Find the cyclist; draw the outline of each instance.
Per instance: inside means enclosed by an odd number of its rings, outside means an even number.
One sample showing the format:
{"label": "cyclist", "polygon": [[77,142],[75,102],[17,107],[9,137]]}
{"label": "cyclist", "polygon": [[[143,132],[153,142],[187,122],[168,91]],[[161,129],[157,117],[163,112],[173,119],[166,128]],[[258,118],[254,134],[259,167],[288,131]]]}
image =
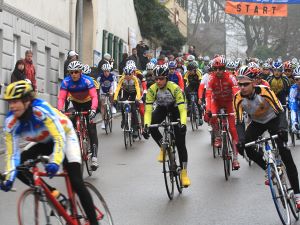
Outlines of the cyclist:
{"label": "cyclist", "polygon": [[289,79],[290,85],[293,85],[295,83],[293,75],[293,63],[292,65],[291,61],[286,61],[286,63],[285,61],[283,65],[284,69],[284,75]]}
{"label": "cyclist", "polygon": [[283,74],[283,64],[279,61],[274,61],[272,66],[273,70],[273,76],[269,76],[267,80],[270,85],[271,90],[273,91],[283,106],[286,106],[286,99],[288,95],[289,91],[290,85],[289,79],[284,75]]}
{"label": "cyclist", "polygon": [[97,158],[98,148],[98,141],[96,125],[92,120],[96,116],[96,112],[98,105],[98,98],[96,89],[92,78],[83,74],[82,73],[82,63],[78,61],[72,61],[68,66],[68,70],[71,75],[67,77],[62,81],[58,98],[58,110],[62,111],[66,97],[70,94],[70,99],[76,111],[90,111],[89,115],[87,116],[90,121],[87,125],[88,131],[90,138],[91,144],[92,158],[92,162],[91,169],[96,171],[99,166]]}
{"label": "cyclist", "polygon": [[[146,98],[146,106],[143,135],[145,139],[149,139],[149,131],[157,144],[161,146],[162,136],[158,128],[149,128],[149,124],[154,124],[161,123],[166,117],[168,112],[171,112],[171,120],[175,122],[180,118],[180,126],[174,126],[175,136],[175,143],[178,150],[179,158],[182,170],[180,175],[181,177],[183,187],[188,187],[191,183],[189,178],[187,174],[187,168],[188,156],[185,142],[186,130],[186,120],[187,114],[184,95],[180,88],[177,84],[168,81],[168,75],[169,71],[168,67],[163,65],[164,66],[157,66],[154,71],[155,79],[156,83],[150,87],[147,93]],[[163,161],[163,152],[162,147],[161,149],[158,158],[159,163]],[[153,112],[153,104],[155,101],[157,105]]]}
{"label": "cyclist", "polygon": [[[284,110],[280,102],[272,90],[267,87],[261,86],[255,86],[252,79],[246,75],[241,75],[237,77],[240,90],[234,97],[234,106],[236,114],[236,124],[239,137],[239,141],[238,145],[241,156],[244,154],[244,148],[249,158],[258,164],[261,168],[266,170],[267,168],[265,161],[262,154],[254,150],[253,147],[249,147],[245,148],[244,144],[255,140],[267,130],[271,135],[278,134],[279,138],[276,141],[279,152],[287,170],[287,174],[296,197],[297,208],[300,209],[300,203],[298,174],[297,169],[290,151],[286,146],[286,143],[288,139],[287,128],[287,122]],[[246,132],[242,124],[243,116],[243,111],[249,114],[252,121],[247,127]],[[264,184],[268,185],[268,181],[266,179]]]}
{"label": "cyclist", "polygon": [[[101,106],[102,120],[103,118],[105,100],[105,96],[108,94],[110,96],[110,100],[112,104],[113,102],[113,92],[115,80],[114,76],[115,75],[110,72],[111,70],[111,65],[109,64],[103,64],[101,68],[103,72],[103,74],[102,72],[98,78],[98,81],[100,85],[100,104]],[[105,124],[103,119],[103,121],[101,127],[103,129],[105,129]]]}
{"label": "cyclist", "polygon": [[209,72],[210,66],[210,57],[208,56],[204,56],[203,61],[204,59],[204,66],[202,70],[203,75],[204,74]]}
{"label": "cyclist", "polygon": [[[135,68],[131,65],[126,65],[123,70],[124,74],[120,79],[116,90],[114,94],[114,101],[117,101],[121,89],[123,90],[121,101],[129,100],[130,101],[139,101],[141,98],[141,93],[138,78],[134,75],[135,71]],[[134,137],[138,136],[137,126],[138,124],[136,112],[136,104],[131,104],[132,120],[132,126],[134,130],[134,134],[133,132]],[[122,108],[122,115],[121,128],[123,129],[124,124],[125,120],[125,116],[123,106]]]}
{"label": "cyclist", "polygon": [[261,68],[262,68],[262,73],[261,75],[262,79],[267,80],[269,76],[272,76],[271,65],[269,63],[265,62],[265,64],[264,62]]}
{"label": "cyclist", "polygon": [[180,87],[183,92],[184,90],[184,84],[182,76],[179,71],[176,71],[176,68],[177,66],[175,61],[170,61],[168,66],[169,68],[168,81],[171,81],[175,83]]}
{"label": "cyclist", "polygon": [[230,60],[226,62],[226,71],[230,73],[235,76],[236,76],[236,65],[234,61]]}
{"label": "cyclist", "polygon": [[149,62],[148,64],[147,62],[146,68],[146,72],[144,76],[145,77],[147,86],[147,91],[151,85],[155,83],[155,78],[153,73],[154,67],[155,69],[155,64],[151,62]]}
{"label": "cyclist", "polygon": [[295,68],[293,73],[294,75],[295,84],[291,86],[289,96],[289,105],[291,116],[292,132],[298,134],[300,129],[299,125],[300,117],[300,74],[300,66],[299,66]]}
{"label": "cyclist", "polygon": [[246,75],[252,79],[253,79],[254,86],[255,85],[263,85],[267,87],[270,87],[269,83],[265,80],[261,78],[261,70],[258,68],[250,67],[246,66],[242,66],[239,71],[239,75]]}
{"label": "cyclist", "polygon": [[[211,114],[218,114],[221,108],[225,109],[226,113],[234,113],[232,102],[234,94],[238,91],[237,82],[235,76],[225,71],[226,59],[220,56],[214,59],[212,63],[213,72],[211,72],[206,91],[206,110],[205,121],[208,121],[208,118],[211,117]],[[234,115],[229,115],[228,118],[229,125],[229,129],[233,142],[233,151],[234,155],[232,163],[233,170],[238,170],[240,166],[238,160],[238,151],[236,145],[238,142],[238,137],[235,125],[235,119]],[[215,135],[214,147],[221,147],[221,138],[219,132],[218,122],[216,117],[209,119]]]}
{"label": "cyclist", "polygon": [[[45,165],[45,169],[49,177],[54,176],[58,171],[61,164],[64,160],[64,166],[67,171],[73,188],[78,195],[91,224],[98,224],[95,213],[92,198],[85,186],[81,173],[81,160],[80,149],[77,136],[73,127],[72,123],[68,118],[45,101],[41,99],[36,98],[32,86],[25,81],[19,81],[9,84],[4,95],[4,100],[8,101],[9,109],[10,110],[5,119],[4,131],[6,147],[6,155],[5,159],[7,176],[1,189],[8,192],[12,187],[17,176],[21,181],[27,185],[34,183],[32,173],[26,170],[18,171],[15,170],[17,166],[30,159],[34,159],[41,155],[51,155],[51,159],[49,163]],[[19,148],[19,140],[22,138],[28,141],[35,142],[35,145],[31,146],[28,150],[21,152]],[[54,193],[56,190],[47,183],[48,188]]]}

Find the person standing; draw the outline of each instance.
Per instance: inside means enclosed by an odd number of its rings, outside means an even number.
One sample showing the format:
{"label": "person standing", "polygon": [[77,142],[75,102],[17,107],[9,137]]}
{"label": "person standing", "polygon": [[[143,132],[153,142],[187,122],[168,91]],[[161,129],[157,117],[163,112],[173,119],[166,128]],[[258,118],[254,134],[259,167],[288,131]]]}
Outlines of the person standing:
{"label": "person standing", "polygon": [[64,78],[69,74],[68,71],[67,66],[68,68],[69,63],[73,61],[77,61],[79,59],[79,55],[73,50],[70,50],[67,55],[67,58],[64,63]]}
{"label": "person standing", "polygon": [[137,69],[141,70],[141,67],[140,58],[137,53],[137,49],[135,48],[133,48],[132,51],[132,55],[128,57],[128,60],[126,61],[132,60],[134,61],[137,68]]}
{"label": "person standing", "polygon": [[23,59],[21,59],[17,61],[13,72],[11,76],[11,83],[22,80],[25,80],[26,79],[25,70],[25,64]]}
{"label": "person standing", "polygon": [[122,60],[119,64],[119,68],[118,68],[119,70],[119,74],[122,74],[123,72],[124,67],[126,66],[126,62],[128,58],[128,54],[127,53],[123,53],[122,56]]}
{"label": "person standing", "polygon": [[31,82],[35,91],[37,89],[36,82],[36,73],[35,66],[33,64],[32,57],[33,59],[33,54],[31,50],[27,50],[25,53],[25,61],[24,59],[25,67],[25,71],[26,79],[29,79]]}

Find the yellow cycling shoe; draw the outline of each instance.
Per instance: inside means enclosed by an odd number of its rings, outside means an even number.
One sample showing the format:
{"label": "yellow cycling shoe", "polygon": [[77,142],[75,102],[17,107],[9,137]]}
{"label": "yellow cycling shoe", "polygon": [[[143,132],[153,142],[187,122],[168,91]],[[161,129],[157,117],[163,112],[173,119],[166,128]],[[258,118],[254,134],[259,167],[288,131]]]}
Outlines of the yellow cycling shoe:
{"label": "yellow cycling shoe", "polygon": [[161,147],[158,157],[157,155],[157,161],[161,163],[163,162],[163,151]]}
{"label": "yellow cycling shoe", "polygon": [[186,188],[189,186],[190,186],[191,183],[189,178],[187,174],[187,170],[186,169],[182,169],[180,174],[182,186]]}

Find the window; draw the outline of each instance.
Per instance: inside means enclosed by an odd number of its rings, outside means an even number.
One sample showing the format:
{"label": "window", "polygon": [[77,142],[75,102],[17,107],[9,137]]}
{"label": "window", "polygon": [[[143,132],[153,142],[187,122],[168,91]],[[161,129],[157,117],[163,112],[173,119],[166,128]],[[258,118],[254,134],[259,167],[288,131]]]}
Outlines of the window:
{"label": "window", "polygon": [[111,33],[109,33],[108,36],[108,40],[107,44],[108,43],[107,51],[111,56],[113,52],[112,53],[113,43],[113,36],[115,36]]}
{"label": "window", "polygon": [[36,66],[37,62],[37,44],[36,43],[31,41],[30,44],[30,48],[33,53],[33,64],[35,64]]}
{"label": "window", "polygon": [[13,38],[13,66],[12,70],[13,69],[15,64],[16,64],[17,60],[20,59],[20,37],[16,35],[14,35]]}
{"label": "window", "polygon": [[115,68],[117,68],[117,65],[119,65],[119,54],[118,56],[119,48],[118,44],[119,40],[119,37],[115,36],[114,36],[113,51],[114,67]]}
{"label": "window", "polygon": [[50,83],[51,79],[50,80],[51,74],[51,49],[47,47],[45,49],[45,78],[44,82],[45,86],[45,93],[50,94],[51,92],[51,87]]}
{"label": "window", "polygon": [[64,74],[65,76],[64,71],[64,64],[65,54],[61,53],[59,53],[58,72],[58,78],[62,80],[63,78],[64,80]]}
{"label": "window", "polygon": [[107,33],[109,33],[105,30],[103,30],[103,34],[102,45],[102,56],[106,53],[106,49],[107,43],[106,45],[107,41]]}

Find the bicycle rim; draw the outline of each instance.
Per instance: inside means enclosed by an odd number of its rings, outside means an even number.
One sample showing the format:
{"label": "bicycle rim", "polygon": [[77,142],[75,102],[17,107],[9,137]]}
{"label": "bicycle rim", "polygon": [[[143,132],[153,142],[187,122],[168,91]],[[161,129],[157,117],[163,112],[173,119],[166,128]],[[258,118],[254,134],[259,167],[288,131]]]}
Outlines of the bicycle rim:
{"label": "bicycle rim", "polygon": [[195,103],[194,108],[194,114],[195,114],[194,118],[195,122],[194,121],[195,125],[195,127],[197,130],[199,126],[198,126],[200,115],[199,117],[199,112],[198,107]]}
{"label": "bicycle rim", "polygon": [[[100,225],[113,225],[113,220],[109,209],[103,197],[97,189],[97,188],[90,183],[86,182],[84,182],[84,184],[87,189],[91,195],[91,196],[93,200],[94,207],[96,214],[97,219]],[[88,219],[79,200],[78,196],[75,197],[76,201],[77,211],[79,219],[79,224],[87,224]]]}
{"label": "bicycle rim", "polygon": [[87,136],[84,140],[84,159],[88,175],[91,176],[92,176],[93,170],[91,169],[92,161],[92,155],[91,155],[92,153],[88,151],[91,149],[90,141],[88,137]]}
{"label": "bicycle rim", "polygon": [[129,145],[129,137],[130,139],[129,134],[129,133],[128,129],[129,131],[128,119],[128,115],[126,112],[124,118],[124,124],[125,122],[124,126],[124,130],[123,135],[124,133],[124,139],[125,149],[128,149]]}
{"label": "bicycle rim", "polygon": [[165,149],[164,151],[163,149],[163,171],[165,183],[167,193],[170,200],[172,200],[174,195],[174,178],[173,173],[170,172],[170,164],[169,157],[166,155],[169,155],[169,150]]}
{"label": "bicycle rim", "polygon": [[172,145],[172,149],[174,156],[174,162],[176,166],[176,170],[174,172],[176,184],[177,189],[179,193],[182,193],[183,188],[182,185],[180,174],[181,170],[179,158],[177,150],[174,144]]}
{"label": "bicycle rim", "polygon": [[281,221],[284,225],[289,225],[291,222],[288,205],[287,200],[286,192],[284,191],[282,183],[278,174],[277,172],[276,174],[277,168],[274,168],[273,164],[269,164],[268,167],[268,173],[269,185],[271,192],[273,201],[275,205],[278,214]]}
{"label": "bicycle rim", "polygon": [[57,225],[61,225],[65,224],[65,220],[61,217],[58,214],[52,205],[50,205],[46,198],[42,200],[41,201],[40,195],[36,194],[36,192],[32,189],[26,189],[21,195],[18,202],[18,219],[19,225],[39,225],[46,224]]}
{"label": "bicycle rim", "polygon": [[190,115],[190,121],[192,128],[193,132],[195,130],[194,123],[194,114],[192,109],[191,108]]}
{"label": "bicycle rim", "polygon": [[80,147],[81,155],[81,172],[82,176],[84,172],[84,155],[83,151],[84,153],[83,146],[83,140],[81,132],[80,132],[78,136],[79,143]]}
{"label": "bicycle rim", "polygon": [[222,155],[224,167],[225,180],[227,181],[230,174],[229,175],[228,164],[228,157],[227,159],[228,153],[228,149],[227,142],[226,138],[227,140],[226,134],[223,134],[222,137]]}
{"label": "bicycle rim", "polygon": [[112,133],[112,113],[110,108],[109,110],[109,124],[108,122],[109,128],[109,132]]}

